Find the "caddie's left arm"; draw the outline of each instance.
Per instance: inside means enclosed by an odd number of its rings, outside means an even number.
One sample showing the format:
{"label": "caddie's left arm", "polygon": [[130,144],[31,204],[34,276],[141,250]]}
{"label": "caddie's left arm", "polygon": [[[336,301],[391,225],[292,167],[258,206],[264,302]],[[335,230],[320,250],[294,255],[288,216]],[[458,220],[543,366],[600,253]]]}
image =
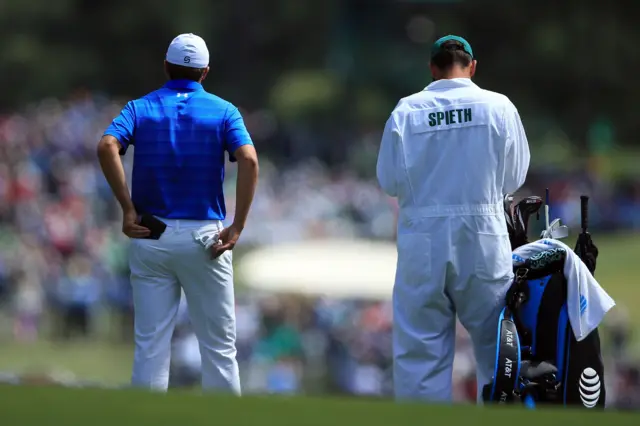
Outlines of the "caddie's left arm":
{"label": "caddie's left arm", "polygon": [[511,194],[517,191],[525,182],[530,163],[530,152],[527,137],[519,114],[516,108],[513,106],[506,111],[505,122],[507,138],[506,174],[505,179],[505,192]]}
{"label": "caddie's left arm", "polygon": [[393,115],[387,121],[384,130],[378,155],[376,172],[378,181],[381,187],[385,193],[392,197],[396,197],[398,192],[397,171],[397,160],[400,140],[400,137]]}

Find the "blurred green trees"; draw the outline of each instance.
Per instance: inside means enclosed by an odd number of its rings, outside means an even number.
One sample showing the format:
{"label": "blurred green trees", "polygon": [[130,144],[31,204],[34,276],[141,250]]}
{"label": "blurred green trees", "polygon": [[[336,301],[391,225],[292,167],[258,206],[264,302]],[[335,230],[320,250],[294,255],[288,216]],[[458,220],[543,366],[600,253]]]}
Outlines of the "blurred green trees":
{"label": "blurred green trees", "polygon": [[124,98],[138,97],[163,83],[162,60],[169,41],[180,32],[196,32],[207,40],[210,48],[212,73],[205,87],[250,111],[269,107],[284,123],[302,120],[321,133],[329,127],[344,129],[382,124],[399,98],[421,89],[429,83],[428,60],[430,43],[438,36],[452,32],[468,37],[479,59],[478,85],[508,94],[519,108],[532,138],[542,138],[557,131],[579,147],[593,147],[601,150],[614,144],[632,145],[635,141],[636,99],[640,98],[640,85],[634,82],[633,72],[640,67],[640,30],[623,2],[539,1],[330,0],[318,1],[282,0],[58,0],[1,0],[0,5],[0,113],[10,111],[29,102],[51,96],[66,97],[77,89],[86,89]]}

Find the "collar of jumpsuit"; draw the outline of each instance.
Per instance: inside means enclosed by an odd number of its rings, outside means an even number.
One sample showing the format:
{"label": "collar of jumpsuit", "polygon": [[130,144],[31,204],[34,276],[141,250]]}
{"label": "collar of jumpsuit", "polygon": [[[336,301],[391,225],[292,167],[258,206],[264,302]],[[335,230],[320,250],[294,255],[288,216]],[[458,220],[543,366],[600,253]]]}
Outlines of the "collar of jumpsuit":
{"label": "collar of jumpsuit", "polygon": [[467,78],[455,78],[451,79],[443,79],[434,81],[427,86],[424,90],[428,91],[445,90],[454,88],[473,87],[477,87],[475,83],[473,83],[471,79]]}

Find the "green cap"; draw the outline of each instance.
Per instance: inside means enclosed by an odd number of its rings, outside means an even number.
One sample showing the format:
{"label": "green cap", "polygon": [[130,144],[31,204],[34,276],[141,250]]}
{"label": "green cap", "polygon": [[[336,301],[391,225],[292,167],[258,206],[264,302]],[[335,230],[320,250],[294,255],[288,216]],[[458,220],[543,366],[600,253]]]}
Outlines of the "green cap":
{"label": "green cap", "polygon": [[437,40],[433,45],[431,51],[431,57],[433,58],[436,54],[440,52],[443,44],[449,41],[454,41],[458,42],[465,52],[469,54],[472,58],[474,57],[472,49],[470,44],[463,38],[458,36],[452,35],[447,35]]}

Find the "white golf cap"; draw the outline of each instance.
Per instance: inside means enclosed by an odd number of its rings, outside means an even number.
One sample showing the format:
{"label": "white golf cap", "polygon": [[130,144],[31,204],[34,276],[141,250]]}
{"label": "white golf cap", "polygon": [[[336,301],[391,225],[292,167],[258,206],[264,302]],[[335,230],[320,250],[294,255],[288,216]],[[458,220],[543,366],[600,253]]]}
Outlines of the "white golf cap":
{"label": "white golf cap", "polygon": [[182,34],[174,38],[170,44],[166,54],[166,61],[172,64],[188,67],[197,68],[206,68],[209,64],[209,53],[205,41],[200,37],[191,33],[186,34]]}

